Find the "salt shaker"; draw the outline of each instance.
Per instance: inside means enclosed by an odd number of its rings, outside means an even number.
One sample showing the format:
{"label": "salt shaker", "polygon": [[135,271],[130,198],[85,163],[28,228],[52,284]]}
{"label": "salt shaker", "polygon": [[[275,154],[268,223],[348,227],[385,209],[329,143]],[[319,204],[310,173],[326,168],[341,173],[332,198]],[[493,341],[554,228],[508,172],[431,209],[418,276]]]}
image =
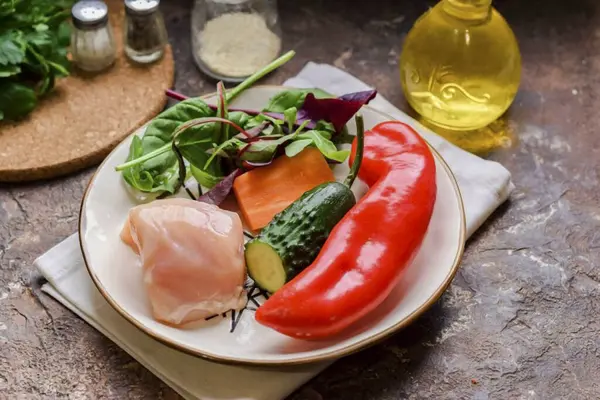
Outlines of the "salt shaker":
{"label": "salt shaker", "polygon": [[84,71],[97,72],[104,70],[113,64],[116,58],[116,47],[111,26],[108,22],[108,9],[105,3],[99,0],[83,0],[76,3],[71,9],[73,28],[71,42],[71,52],[75,65]]}
{"label": "salt shaker", "polygon": [[276,0],[196,0],[192,16],[192,49],[195,62],[204,73],[216,79],[231,82],[240,82],[265,66],[278,57],[281,51],[281,30],[278,16]]}
{"label": "salt shaker", "polygon": [[125,8],[126,14],[124,32],[124,46],[125,52],[130,59],[138,63],[151,63],[158,60],[163,56],[167,39],[167,34],[163,18],[159,8],[160,0],[125,0]]}

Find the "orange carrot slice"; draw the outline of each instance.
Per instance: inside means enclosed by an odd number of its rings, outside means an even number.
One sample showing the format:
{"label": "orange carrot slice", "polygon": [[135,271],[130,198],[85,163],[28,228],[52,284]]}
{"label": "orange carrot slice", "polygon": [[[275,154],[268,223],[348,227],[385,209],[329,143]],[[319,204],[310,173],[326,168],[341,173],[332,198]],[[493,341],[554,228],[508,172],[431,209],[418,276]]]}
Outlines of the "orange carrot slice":
{"label": "orange carrot slice", "polygon": [[305,192],[325,182],[331,182],[335,180],[333,173],[323,156],[318,149],[310,147],[291,158],[284,155],[276,159],[271,165],[255,169],[240,176],[234,181],[233,190],[243,217],[249,229],[254,231],[265,227],[273,218],[276,214],[282,211],[301,196]]}

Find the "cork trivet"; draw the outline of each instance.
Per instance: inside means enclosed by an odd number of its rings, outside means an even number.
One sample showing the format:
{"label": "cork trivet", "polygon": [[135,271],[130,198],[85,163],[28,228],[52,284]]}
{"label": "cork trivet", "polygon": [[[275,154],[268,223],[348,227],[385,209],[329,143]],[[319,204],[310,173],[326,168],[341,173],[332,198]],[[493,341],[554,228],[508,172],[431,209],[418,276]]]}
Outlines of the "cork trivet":
{"label": "cork trivet", "polygon": [[27,119],[16,123],[0,123],[0,181],[28,181],[61,176],[97,164],[120,142],[132,132],[161,111],[166,103],[165,90],[172,86],[174,73],[172,50],[168,47],[162,60],[149,66],[138,66],[129,62],[122,50],[122,26],[124,14],[121,0],[107,1],[110,11],[110,18],[118,48],[118,58],[111,69],[91,77],[74,71],[72,75],[58,81],[55,91],[40,103]]}

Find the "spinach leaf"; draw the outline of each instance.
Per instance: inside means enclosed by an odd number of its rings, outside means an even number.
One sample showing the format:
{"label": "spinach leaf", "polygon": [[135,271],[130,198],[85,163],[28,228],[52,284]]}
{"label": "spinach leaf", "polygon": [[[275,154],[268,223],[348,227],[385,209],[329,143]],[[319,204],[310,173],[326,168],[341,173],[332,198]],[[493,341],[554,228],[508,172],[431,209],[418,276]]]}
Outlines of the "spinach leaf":
{"label": "spinach leaf", "polygon": [[297,109],[301,108],[308,93],[313,93],[314,96],[319,99],[335,97],[320,89],[315,88],[311,89],[290,89],[280,92],[272,97],[263,111],[282,113],[288,109],[294,107]]}
{"label": "spinach leaf", "polygon": [[[152,192],[165,191],[173,194],[178,187],[177,183],[178,169],[177,158],[171,149],[164,151],[159,151],[172,141],[175,130],[182,124],[193,119],[204,117],[214,116],[215,112],[201,99],[192,98],[181,102],[163,112],[150,123],[139,143],[134,139],[130,148],[130,156],[127,161],[131,161],[153,152],[157,152],[157,156],[144,161],[139,165],[123,170],[123,176],[130,185],[143,192]],[[206,157],[205,151],[219,139],[220,129],[215,123],[199,125],[189,128],[178,137],[178,147],[183,156],[189,161],[194,160],[198,157]],[[133,175],[143,177],[142,181],[127,178],[129,169],[134,169],[138,172]]]}
{"label": "spinach leaf", "polygon": [[207,152],[219,140],[222,134],[222,128],[220,123],[209,123],[199,126],[195,129],[191,128],[184,131],[176,138],[176,144],[181,154],[191,165],[205,174],[196,173],[195,177],[199,177],[202,179],[197,179],[200,184],[208,188],[212,188],[214,180],[208,177],[221,177],[222,173],[222,169],[219,163],[215,163],[205,166],[210,156]]}
{"label": "spinach leaf", "polygon": [[[159,172],[155,170],[149,170],[144,168],[144,164],[139,164],[127,169],[123,171],[123,177],[129,185],[143,192],[149,192],[153,193],[160,192],[166,192],[173,193],[179,188],[178,179],[178,167],[176,161],[174,164],[163,169]],[[143,140],[136,135],[133,139],[127,161],[133,160],[142,156],[144,152]]]}
{"label": "spinach leaf", "polygon": [[[152,183],[153,179],[149,172],[141,170],[141,165],[137,165],[125,170],[124,169],[122,176],[129,185],[141,191],[150,192],[152,188]],[[132,140],[128,154],[127,161],[133,160],[142,156],[143,152],[142,141],[136,134]]]}
{"label": "spinach leaf", "polygon": [[[143,137],[155,137],[166,143],[171,140],[174,132],[181,124],[190,120],[198,118],[215,116],[215,111],[208,106],[202,99],[196,98],[190,98],[179,103],[159,114],[149,125]],[[205,126],[205,124],[185,130],[189,132]]]}

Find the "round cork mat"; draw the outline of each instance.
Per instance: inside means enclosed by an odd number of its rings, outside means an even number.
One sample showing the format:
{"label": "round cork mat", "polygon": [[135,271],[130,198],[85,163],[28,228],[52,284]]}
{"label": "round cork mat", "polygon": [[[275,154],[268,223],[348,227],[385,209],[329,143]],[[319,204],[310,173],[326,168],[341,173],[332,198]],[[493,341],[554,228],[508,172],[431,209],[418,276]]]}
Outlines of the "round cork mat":
{"label": "round cork mat", "polygon": [[122,0],[109,0],[110,19],[118,47],[118,57],[114,65],[108,70],[93,76],[75,71],[69,77],[59,80],[53,93],[44,99],[26,120],[0,123],[0,181],[8,182],[27,181],[50,178],[68,174],[99,163],[113,148],[132,132],[160,112],[166,104],[165,90],[173,86],[174,66],[171,48],[167,47],[164,57],[154,64],[143,66],[136,65],[128,61],[122,50],[122,27],[124,15]]}

